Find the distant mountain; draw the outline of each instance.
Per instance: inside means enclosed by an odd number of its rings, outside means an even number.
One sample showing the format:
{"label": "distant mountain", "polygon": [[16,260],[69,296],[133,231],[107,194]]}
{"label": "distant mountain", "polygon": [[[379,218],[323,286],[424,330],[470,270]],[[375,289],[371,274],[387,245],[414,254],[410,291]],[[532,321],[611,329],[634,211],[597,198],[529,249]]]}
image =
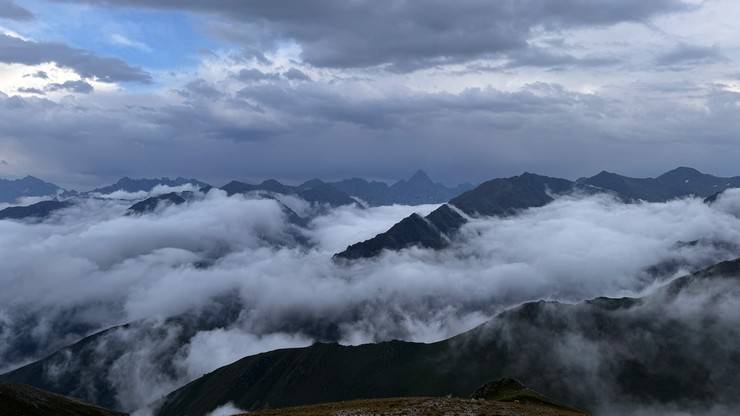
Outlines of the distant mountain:
{"label": "distant mountain", "polygon": [[[528,208],[541,207],[553,201],[556,197],[575,192],[590,194],[604,192],[612,194],[626,202],[634,202],[640,200],[652,202],[664,202],[671,199],[693,195],[707,198],[705,202],[710,203],[714,201],[722,190],[740,186],[740,177],[727,178],[717,177],[702,173],[692,168],[680,167],[655,178],[632,178],[604,171],[590,178],[582,178],[575,182],[568,180],[529,173],[507,178],[497,178],[483,183],[473,189],[451,199],[448,204],[457,208],[469,216],[510,216]],[[335,255],[340,258],[350,259],[375,256],[384,249],[393,250],[414,246],[436,249],[444,245],[432,244],[436,240],[441,241],[452,233],[449,230],[432,238],[434,230],[428,229],[426,233],[414,233],[409,226],[412,222],[408,217],[387,231],[372,239],[349,246],[346,250]],[[457,229],[467,220],[455,221]],[[417,182],[424,182],[424,178],[416,178]]]}
{"label": "distant mountain", "polygon": [[31,218],[36,219],[42,219],[48,217],[52,212],[72,206],[72,202],[68,201],[48,200],[25,206],[20,206],[10,207],[0,210],[0,220],[9,219],[19,220]]}
{"label": "distant mountain", "polygon": [[553,201],[554,197],[572,191],[574,185],[572,181],[527,173],[515,177],[494,179],[483,183],[477,187],[449,201],[453,205],[469,215],[474,216],[502,216],[511,215],[523,209],[542,206]]}
{"label": "distant mountain", "polygon": [[575,304],[546,301],[530,302],[500,313],[490,321],[470,331],[440,342],[428,344],[396,341],[356,346],[317,344],[304,348],[283,349],[247,357],[205,375],[168,395],[162,402],[158,416],[203,415],[229,402],[240,409],[253,410],[364,398],[466,395],[489,380],[501,377],[516,377],[543,394],[589,410],[618,403],[649,408],[679,408],[688,413],[718,405],[739,405],[740,387],[736,382],[740,366],[735,346],[740,342],[740,333],[719,323],[711,307],[684,307],[689,299],[703,299],[710,303],[731,302],[740,292],[740,262],[739,258],[678,279],[641,298],[599,298]]}
{"label": "distant mountain", "polygon": [[633,178],[609,172],[603,171],[593,177],[580,179],[576,182],[612,192],[627,201],[643,200],[650,202],[663,202],[671,199],[693,195],[704,198],[728,188],[740,187],[740,177],[718,177],[700,172],[696,169],[685,167],[679,167],[655,178]]}
{"label": "distant mountain", "polygon": [[160,178],[148,178],[134,179],[127,177],[123,177],[114,184],[94,189],[88,193],[109,194],[118,191],[122,191],[131,193],[138,192],[149,192],[158,185],[174,187],[190,184],[200,188],[210,188],[211,186],[204,182],[194,179],[189,179],[180,177],[173,179],[164,177]]}
{"label": "distant mountain", "polygon": [[425,172],[419,170],[410,179],[399,181],[390,186],[383,182],[354,178],[328,183],[332,186],[348,194],[359,198],[373,206],[396,204],[412,205],[442,203],[447,201],[451,198],[473,188],[472,184],[462,184],[452,188],[433,182]]}
{"label": "distant mountain", "polygon": [[[572,191],[575,183],[567,180],[526,173],[519,176],[491,180],[450,200],[449,204],[459,209],[466,214],[472,216],[503,216],[515,214],[518,210],[545,205],[553,200],[555,196]],[[402,220],[386,232],[378,235],[369,240],[351,245],[344,251],[336,254],[336,258],[352,259],[372,257],[385,250],[397,250],[413,246],[436,249],[444,248],[451,237],[467,220],[447,205],[441,207],[427,216],[426,220],[415,214]]]}
{"label": "distant mountain", "polygon": [[34,197],[53,196],[64,191],[64,190],[56,185],[44,181],[32,176],[27,176],[23,178],[14,180],[0,179],[0,203],[15,203],[19,198],[26,197]]}
{"label": "distant mountain", "polygon": [[0,413],[4,416],[47,416],[51,415],[58,416],[124,416],[124,414],[112,411],[72,398],[48,392],[27,385],[17,384],[0,384]]}
{"label": "distant mountain", "polygon": [[171,205],[179,205],[185,203],[186,199],[179,194],[174,192],[150,197],[142,201],[136,203],[127,209],[127,215],[131,215],[142,214],[155,211],[158,206]]}
{"label": "distant mountain", "polygon": [[236,181],[229,182],[221,188],[230,195],[260,191],[286,195],[294,195],[303,199],[309,202],[324,204],[335,207],[354,204],[358,202],[345,193],[319,180],[315,179],[298,186],[292,186],[283,184],[275,180],[266,180],[259,184],[252,184]]}
{"label": "distant mountain", "polygon": [[425,217],[414,213],[400,221],[387,231],[368,240],[351,245],[344,251],[335,255],[335,258],[344,259],[354,259],[374,257],[384,250],[398,250],[412,246],[419,246],[425,248],[440,249],[446,247],[449,243],[449,237],[467,221],[459,213],[445,204]]}

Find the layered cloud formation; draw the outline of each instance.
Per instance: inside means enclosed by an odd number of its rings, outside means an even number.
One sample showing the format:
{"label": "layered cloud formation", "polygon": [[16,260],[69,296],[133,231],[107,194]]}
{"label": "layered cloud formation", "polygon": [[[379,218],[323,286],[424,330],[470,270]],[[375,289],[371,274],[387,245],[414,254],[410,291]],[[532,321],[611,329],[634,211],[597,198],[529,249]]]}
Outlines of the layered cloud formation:
{"label": "layered cloud formation", "polygon": [[[735,67],[737,3],[727,0],[706,2],[673,0],[643,1],[481,1],[414,3],[400,1],[370,2],[288,2],[275,6],[265,2],[87,1],[9,2],[0,37],[0,112],[14,123],[0,126],[0,175],[37,174],[69,187],[92,187],[120,176],[187,175],[220,184],[236,178],[274,177],[296,181],[316,176],[328,179],[357,175],[382,179],[401,177],[420,167],[449,182],[475,181],[527,171],[574,178],[602,169],[651,175],[677,165],[689,165],[723,174],[734,174],[739,84]],[[633,157],[637,154],[652,154],[653,158]]]}
{"label": "layered cloud formation", "polygon": [[[622,204],[606,196],[558,199],[554,203],[503,219],[475,219],[465,226],[453,247],[439,252],[414,248],[349,265],[335,264],[330,255],[350,244],[381,232],[413,211],[428,213],[434,206],[369,208],[341,207],[314,218],[306,229],[289,223],[277,200],[227,195],[214,189],[187,204],[168,207],[144,216],[122,216],[130,202],[113,199],[89,199],[37,225],[2,221],[0,274],[4,291],[0,294],[3,367],[8,368],[39,357],[100,329],[133,322],[97,340],[95,374],[113,383],[118,405],[132,411],[189,380],[243,356],[282,347],[307,345],[317,340],[352,344],[392,339],[431,341],[443,339],[481,324],[505,308],[533,298],[575,301],[603,295],[622,296],[648,292],[659,282],[733,256],[740,243],[740,194],[730,191],[711,207],[693,198],[653,204]],[[67,370],[86,365],[66,358],[53,367]]]}

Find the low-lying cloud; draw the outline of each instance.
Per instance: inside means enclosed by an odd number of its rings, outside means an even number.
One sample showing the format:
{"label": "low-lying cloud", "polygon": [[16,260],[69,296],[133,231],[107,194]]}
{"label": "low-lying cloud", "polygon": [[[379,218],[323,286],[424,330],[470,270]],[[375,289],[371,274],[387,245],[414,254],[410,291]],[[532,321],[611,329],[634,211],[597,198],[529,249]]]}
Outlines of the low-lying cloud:
{"label": "low-lying cloud", "polygon": [[[255,195],[230,197],[215,189],[182,205],[170,206],[142,216],[123,216],[131,200],[88,198],[38,224],[0,221],[0,364],[5,370],[45,355],[99,329],[134,322],[94,342],[121,346],[125,352],[111,358],[111,350],[98,347],[99,363],[113,360],[114,364],[100,369],[115,389],[118,408],[135,410],[195,377],[247,355],[278,348],[310,345],[313,341],[334,341],[350,344],[396,339],[430,342],[447,338],[483,323],[505,308],[532,299],[580,300],[600,296],[638,295],[673,277],[735,256],[740,242],[740,192],[729,191],[712,206],[691,198],[661,203],[623,204],[607,196],[566,197],[508,218],[471,219],[449,249],[438,251],[413,248],[346,265],[335,264],[330,256],[347,245],[373,236],[414,211],[427,213],[436,206],[344,207],[313,212],[323,212],[303,228],[291,223],[280,201]],[[297,208],[306,202],[285,200]],[[57,368],[75,368],[68,361]]]}

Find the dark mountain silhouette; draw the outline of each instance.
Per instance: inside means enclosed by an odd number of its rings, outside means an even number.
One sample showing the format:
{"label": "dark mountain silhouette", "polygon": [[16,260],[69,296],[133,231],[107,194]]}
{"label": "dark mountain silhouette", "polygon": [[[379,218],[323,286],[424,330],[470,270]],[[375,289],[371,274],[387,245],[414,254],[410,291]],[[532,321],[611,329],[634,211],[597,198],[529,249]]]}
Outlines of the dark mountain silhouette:
{"label": "dark mountain silhouette", "polygon": [[134,179],[127,177],[123,177],[114,184],[94,189],[89,193],[109,194],[118,191],[133,192],[149,192],[155,187],[160,185],[173,187],[191,184],[199,188],[209,189],[211,186],[196,179],[189,179],[180,177],[173,179],[164,177],[160,178],[148,178]]}
{"label": "dark mountain silhouette", "polygon": [[130,411],[136,409],[122,409],[116,397],[116,392],[110,373],[112,366],[134,348],[131,341],[146,340],[153,343],[171,336],[173,330],[178,331],[178,338],[157,353],[162,357],[158,370],[161,374],[175,375],[176,370],[172,358],[180,347],[186,344],[196,332],[223,327],[236,320],[243,307],[238,296],[223,296],[213,301],[207,312],[203,311],[194,311],[172,318],[161,324],[155,321],[138,321],[106,329],[92,334],[41,359],[0,376],[0,382],[6,382],[26,384],[55,393],[79,398],[107,408]]}
{"label": "dark mountain silhouette", "polygon": [[285,185],[275,180],[266,180],[259,184],[255,185],[237,181],[230,182],[221,188],[229,195],[259,191],[288,195],[295,195],[309,202],[322,204],[326,204],[333,207],[355,204],[355,200],[345,193],[319,180],[311,180],[299,186],[293,186]]}
{"label": "dark mountain silhouette", "polygon": [[185,203],[186,199],[178,193],[173,192],[151,197],[136,203],[127,209],[127,215],[138,215],[154,211],[158,206],[171,205],[179,205]]}
{"label": "dark mountain silhouette", "polygon": [[[343,346],[336,344],[315,344],[309,347],[278,350],[247,357],[205,375],[168,395],[161,403],[158,416],[202,415],[228,402],[246,410],[368,398],[423,396],[466,395],[492,378],[515,377],[543,394],[583,408],[594,409],[616,403],[651,406],[674,406],[688,412],[717,404],[738,405],[740,386],[736,382],[740,361],[736,346],[740,339],[740,332],[717,321],[711,306],[734,299],[740,292],[740,259],[722,263],[703,271],[677,279],[644,298],[599,298],[575,304],[540,301],[527,303],[503,312],[484,325],[444,341],[428,344],[395,341],[357,346]],[[686,298],[708,301],[705,307],[685,307]]]}
{"label": "dark mountain silhouette", "polygon": [[473,216],[502,216],[511,215],[523,209],[542,206],[552,201],[555,196],[564,194],[573,190],[573,182],[564,179],[554,178],[528,173],[508,178],[494,179],[483,183],[474,189],[450,200],[450,203],[467,214]]}
{"label": "dark mountain silhouette", "polygon": [[373,206],[396,204],[416,205],[425,204],[442,203],[459,194],[473,188],[471,184],[462,184],[455,187],[449,187],[433,182],[424,171],[419,170],[407,180],[401,180],[389,186],[383,182],[373,181],[357,178],[353,178],[330,183],[334,187],[348,194],[359,198]]}
{"label": "dark mountain silhouette", "polygon": [[440,249],[446,247],[449,243],[449,238],[466,220],[449,206],[445,204],[425,217],[415,213],[403,219],[386,232],[375,236],[371,239],[351,245],[344,251],[335,255],[335,258],[344,259],[355,259],[372,257],[378,255],[384,250],[398,250],[414,246],[419,246],[425,248]]}
{"label": "dark mountain silhouette", "polygon": [[43,201],[25,206],[10,207],[0,210],[0,220],[7,219],[21,220],[24,219],[43,219],[48,217],[52,212],[72,206],[73,202],[67,201],[50,200],[48,201]]}
{"label": "dark mountain silhouette", "polygon": [[[722,178],[702,173],[692,168],[680,167],[655,178],[631,178],[604,171],[590,178],[582,178],[575,182],[567,180],[528,173],[508,178],[498,178],[483,183],[473,189],[451,199],[448,204],[457,208],[469,216],[506,216],[513,215],[524,209],[543,206],[553,201],[556,197],[571,193],[592,194],[602,192],[611,193],[625,202],[635,202],[641,200],[652,202],[664,202],[671,199],[693,195],[708,198],[704,201],[711,204],[719,194],[717,190],[740,186],[740,177]],[[387,232],[381,234],[370,240],[351,245],[344,251],[335,256],[350,259],[374,256],[386,249],[391,250],[413,246],[432,248],[444,247],[444,245],[432,244],[433,240],[442,240],[453,231],[449,229],[435,238],[429,237],[433,230],[424,233],[424,242],[419,238],[423,235],[415,232],[419,227],[411,228],[409,218],[405,218],[405,225],[398,223]],[[463,219],[455,222],[457,229],[467,221]],[[421,182],[425,181],[421,176],[417,181]]]}
{"label": "dark mountain silhouette", "polygon": [[19,198],[26,197],[34,197],[53,196],[63,192],[64,190],[58,186],[35,177],[31,176],[26,176],[25,178],[13,180],[0,179],[0,203],[15,203]]}
{"label": "dark mountain silhouette", "polygon": [[58,416],[124,416],[124,414],[112,411],[72,398],[48,392],[26,385],[0,383],[0,413],[4,416],[47,416],[51,415]]}
{"label": "dark mountain silhouette", "polygon": [[325,416],[348,415],[485,415],[512,416],[586,416],[584,412],[563,405],[543,396],[531,389],[525,387],[514,379],[501,379],[482,386],[470,398],[458,397],[405,397],[357,400],[325,403],[313,405],[262,410],[242,415],[269,416]]}
{"label": "dark mountain silhouette", "polygon": [[[566,180],[526,173],[516,177],[496,179],[482,183],[481,185],[450,200],[449,204],[472,216],[491,216],[495,215],[502,216],[511,215],[522,209],[541,206],[551,202],[556,195],[572,191],[575,184]],[[446,247],[450,238],[467,220],[446,204],[427,216],[427,222],[416,214],[402,220],[386,232],[378,235],[369,240],[351,245],[344,251],[336,254],[336,258],[352,259],[372,257],[385,250],[397,250],[413,246],[437,249]]]}
{"label": "dark mountain silhouette", "polygon": [[704,198],[726,189],[740,186],[740,177],[725,178],[702,173],[695,169],[686,167],[680,167],[653,178],[632,178],[609,172],[603,171],[590,178],[579,179],[577,183],[590,185],[614,193],[625,201],[631,201],[642,200],[650,202],[663,202],[671,199],[693,195]]}

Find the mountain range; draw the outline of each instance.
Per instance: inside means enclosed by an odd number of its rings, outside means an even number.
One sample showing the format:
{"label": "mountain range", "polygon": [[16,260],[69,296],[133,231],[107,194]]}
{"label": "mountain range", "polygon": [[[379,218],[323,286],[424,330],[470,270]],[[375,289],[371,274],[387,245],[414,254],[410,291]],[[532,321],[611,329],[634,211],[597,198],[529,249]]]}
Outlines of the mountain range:
{"label": "mountain range", "polygon": [[30,197],[38,197],[53,196],[64,191],[62,188],[32,176],[27,176],[23,178],[12,180],[0,179],[0,203],[15,203],[19,198]]}
{"label": "mountain range", "polygon": [[[727,301],[740,294],[740,263],[740,259],[722,263],[668,283],[652,294],[641,298],[598,298],[574,304],[545,301],[530,302],[503,312],[490,321],[470,331],[440,342],[427,344],[396,341],[356,346],[317,343],[309,347],[278,350],[244,358],[203,376],[168,395],[161,404],[157,414],[161,416],[201,415],[229,402],[246,410],[368,398],[430,396],[465,396],[490,379],[507,376],[519,379],[547,396],[556,397],[583,408],[594,409],[618,396],[624,401],[658,406],[667,403],[682,403],[685,409],[731,402],[740,396],[740,387],[735,382],[740,366],[740,360],[734,347],[740,339],[739,332],[726,333],[717,325],[694,325],[714,316],[710,305]],[[685,308],[682,303],[694,295],[708,303],[707,307]],[[598,358],[602,365],[590,368],[590,363]],[[717,357],[719,362],[708,360],[704,357]],[[682,314],[670,312],[682,308]],[[597,378],[601,384],[591,384]]]}
{"label": "mountain range", "polygon": [[605,193],[613,195],[625,202],[663,202],[680,197],[695,196],[705,198],[708,203],[714,200],[723,190],[740,186],[740,177],[725,178],[712,176],[687,167],[679,167],[655,178],[632,178],[603,171],[595,176],[574,181],[528,173],[513,177],[492,179],[451,199],[442,206],[448,216],[455,216],[454,226],[443,229],[436,227],[433,213],[423,219],[416,213],[402,220],[387,231],[367,240],[353,244],[334,256],[339,259],[356,259],[376,256],[384,250],[394,250],[414,246],[429,248],[443,248],[457,229],[468,221],[465,217],[494,216],[503,217],[513,215],[525,209],[543,206],[553,201],[556,197],[568,194],[588,194]]}

